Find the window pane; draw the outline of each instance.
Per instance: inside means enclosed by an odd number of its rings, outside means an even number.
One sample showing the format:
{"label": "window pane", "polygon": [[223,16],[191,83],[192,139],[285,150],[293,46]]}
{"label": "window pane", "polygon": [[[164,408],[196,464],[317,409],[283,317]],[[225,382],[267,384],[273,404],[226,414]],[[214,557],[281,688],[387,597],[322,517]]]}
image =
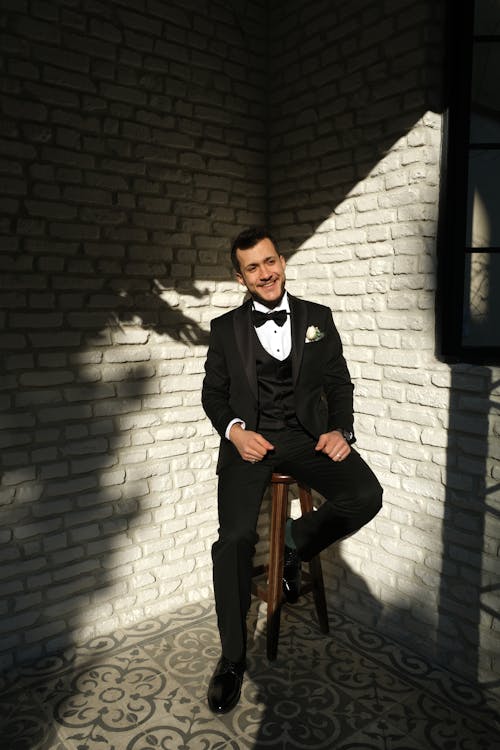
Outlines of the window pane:
{"label": "window pane", "polygon": [[500,346],[500,253],[470,253],[466,257],[464,307],[463,346]]}
{"label": "window pane", "polygon": [[500,212],[499,208],[500,178],[500,149],[471,149],[469,153],[469,169],[467,215],[466,245],[470,247],[500,247]]}
{"label": "window pane", "polygon": [[498,43],[478,43],[474,44],[471,97],[471,124],[470,137],[472,143],[488,143],[495,142],[500,143],[500,87],[499,83],[500,57],[500,37]]}
{"label": "window pane", "polygon": [[474,33],[477,35],[488,34],[500,34],[500,0],[476,0],[475,5]]}

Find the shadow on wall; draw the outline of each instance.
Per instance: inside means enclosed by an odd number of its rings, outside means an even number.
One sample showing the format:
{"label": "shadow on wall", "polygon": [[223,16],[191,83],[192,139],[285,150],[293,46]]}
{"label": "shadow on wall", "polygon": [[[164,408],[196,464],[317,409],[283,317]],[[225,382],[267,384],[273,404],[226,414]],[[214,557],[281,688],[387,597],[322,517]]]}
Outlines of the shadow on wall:
{"label": "shadow on wall", "polygon": [[[76,240],[84,225],[50,225],[45,219],[9,218],[2,225],[14,233],[6,239],[4,249],[13,251],[4,276],[4,358],[2,436],[2,514],[4,630],[14,652],[19,632],[27,632],[21,660],[29,660],[41,654],[40,643],[50,652],[65,650],[75,637],[86,638],[92,631],[92,618],[110,629],[118,625],[116,606],[133,618],[136,601],[134,587],[156,584],[154,569],[161,567],[174,538],[148,542],[155,530],[174,518],[174,510],[160,509],[166,497],[176,495],[169,469],[169,459],[188,448],[184,440],[195,435],[195,427],[169,427],[166,409],[181,402],[169,394],[169,375],[181,374],[182,366],[166,362],[158,350],[173,341],[186,346],[206,345],[207,333],[198,320],[179,309],[183,296],[193,308],[210,293],[197,287],[192,276],[174,280],[169,273],[176,260],[175,239],[167,234],[146,247],[149,234],[143,227],[109,225],[126,221],[124,212],[116,208],[90,209],[84,189],[82,203],[70,200],[72,208],[55,204],[51,210],[95,220],[85,241]],[[55,162],[42,170],[52,176],[51,190],[61,197],[65,192],[64,179],[75,179],[75,164],[68,153],[60,152]],[[156,429],[163,429],[165,439],[179,438],[181,448],[164,451],[153,443]],[[122,179],[88,171],[88,180]],[[35,177],[27,189],[35,194],[43,188]],[[34,162],[30,168],[34,175],[41,167]],[[136,245],[129,244],[127,236],[136,236]],[[56,237],[40,238],[44,230]],[[192,242],[186,234],[180,244]],[[11,664],[7,648],[5,667]],[[148,277],[152,269],[158,276]]]}
{"label": "shadow on wall", "polygon": [[[159,382],[153,350],[166,346],[163,336],[187,347],[206,344],[206,330],[195,314],[183,312],[209,300],[218,282],[229,282],[231,274],[225,251],[229,238],[245,224],[264,220],[265,200],[252,199],[259,182],[264,193],[263,110],[247,112],[247,172],[230,117],[244,130],[237,105],[223,123],[208,122],[209,138],[201,130],[185,133],[185,116],[162,121],[154,104],[154,126],[145,125],[142,108],[102,98],[103,117],[81,121],[101,138],[102,156],[85,154],[86,141],[65,125],[61,137],[74,137],[83,153],[64,162],[64,149],[39,153],[42,135],[50,139],[58,129],[42,123],[36,144],[27,125],[20,129],[8,108],[7,140],[16,144],[31,181],[24,201],[29,215],[11,216],[2,224],[13,256],[6,319],[9,341],[5,429],[14,443],[4,443],[5,529],[13,530],[7,538],[10,638],[18,627],[28,632],[34,656],[41,641],[51,650],[68,647],[81,626],[81,616],[95,606],[99,621],[114,626],[113,598],[134,617],[134,600],[130,586],[154,588],[146,565],[138,576],[133,565],[141,554],[133,540],[147,541],[150,569],[167,564],[162,554],[174,538],[153,543],[155,511],[172,488],[167,455],[154,455],[151,431],[168,421],[168,406],[145,414],[145,401],[166,396],[173,371],[167,368]],[[287,256],[294,253],[427,111],[441,111],[435,88],[440,83],[441,59],[431,40],[441,41],[439,11],[431,0],[399,3],[397,11],[388,13],[374,0],[313,4],[280,1],[270,7],[271,49],[269,99],[268,215]],[[156,70],[148,85],[159,86],[173,112],[191,112],[191,127],[196,128],[196,106],[220,95],[215,76],[200,64],[190,85]],[[126,125],[154,143],[149,161],[127,150],[122,139],[107,137],[103,127],[124,131]],[[117,202],[103,210],[89,204],[89,193],[71,192],[72,184],[84,174],[94,203],[109,188]],[[27,120],[48,117],[38,96],[20,81],[16,101],[26,97],[32,106]],[[45,201],[62,215],[38,215],[33,195],[43,189]],[[175,150],[156,137],[183,134],[189,146]],[[221,147],[231,176],[224,180],[212,153]],[[190,433],[167,423],[172,439],[182,448]],[[434,223],[420,221],[421,235],[434,237]],[[167,197],[175,194],[162,210],[148,198]],[[185,150],[198,166],[178,165]],[[157,228],[152,214],[168,217],[164,229]],[[100,167],[100,160],[113,155],[115,166]],[[183,35],[189,61],[194,59],[193,48]],[[116,171],[126,163],[130,172],[122,177]],[[247,204],[242,185],[253,187]],[[197,17],[194,10],[186,18],[191,27]],[[232,69],[223,79],[231,87]],[[152,476],[161,463],[159,482]],[[163,149],[167,164],[157,161]],[[168,511],[160,523],[169,524]]]}
{"label": "shadow on wall", "polygon": [[[391,149],[427,114],[443,112],[443,8],[432,2],[403,3],[389,13],[377,3],[363,2],[307,5],[299,1],[273,3],[270,10],[273,45],[270,67],[270,143],[269,184],[271,225],[287,256],[308,245],[322,248],[316,231],[333,215],[338,246],[316,250],[316,257],[326,263],[344,253],[344,259],[354,259],[364,229],[373,249],[385,242],[396,247],[410,238],[435,248],[437,190],[428,190],[426,205],[401,206],[402,222],[397,204],[382,204],[358,185],[371,173],[377,191],[413,187],[398,182],[400,163]],[[487,465],[488,440],[494,437],[487,421],[494,407],[490,369],[456,366],[451,368],[447,453],[430,468],[435,480],[446,487],[444,502],[436,502],[434,518],[418,512],[416,532],[432,535],[443,514],[442,562],[435,559],[427,571],[422,561],[418,572],[433,599],[427,603],[413,601],[406,595],[379,614],[379,624],[401,640],[407,632],[408,643],[426,655],[432,649],[434,658],[476,681],[480,674],[499,672],[495,662],[495,638],[487,645],[480,636],[498,615],[498,561],[493,533],[485,526],[498,512],[488,500],[498,488]],[[362,302],[362,312],[387,309],[386,295],[394,289],[405,291],[405,280],[399,279],[400,287],[393,287],[387,278],[380,278]],[[426,144],[410,137],[408,142],[419,152],[418,167],[410,171],[412,184],[425,183],[435,165],[427,171]],[[348,605],[364,622],[373,623],[369,600],[363,615],[363,596]],[[352,215],[339,213],[339,206],[350,194],[360,200],[354,222]],[[345,578],[348,588],[351,572],[341,559],[334,580]],[[316,268],[311,273],[320,295],[324,293]],[[301,275],[307,276],[308,265],[298,267]],[[341,229],[350,234],[344,245]]]}
{"label": "shadow on wall", "polygon": [[[427,0],[399,3],[397,8],[388,12],[378,3],[368,1],[304,4],[301,0],[281,1],[270,5],[270,22],[273,33],[273,54],[270,61],[270,147],[269,178],[270,212],[273,228],[283,241],[283,250],[292,252],[311,237],[345,199],[380,163],[426,113],[442,111],[442,11]],[[364,196],[365,206],[360,205],[357,229],[370,226],[369,213],[364,223],[361,212],[369,209],[370,196]],[[422,220],[419,227],[424,235],[427,228],[431,237],[435,237],[435,225]],[[394,219],[394,214],[387,210],[383,222],[387,232]],[[415,183],[426,178],[425,167],[415,177]],[[380,211],[374,225],[381,225],[381,205],[371,205]],[[395,169],[395,159],[381,173]]]}
{"label": "shadow on wall", "polygon": [[[208,331],[201,327],[200,323],[181,310],[170,305],[162,299],[162,294],[167,294],[172,287],[172,280],[154,278],[150,287],[139,293],[139,301],[137,298],[137,290],[131,291],[127,280],[123,279],[123,286],[119,289],[113,310],[114,319],[112,322],[116,327],[135,326],[139,317],[142,329],[154,331],[161,336],[166,335],[168,339],[194,346],[208,344]],[[199,301],[207,298],[209,294],[209,289],[201,290],[190,284],[182,284],[182,290],[177,289],[176,293],[181,301],[183,297],[189,297]]]}
{"label": "shadow on wall", "polygon": [[[169,381],[182,373],[182,365],[157,353],[171,341],[188,346],[206,345],[207,334],[198,321],[162,300],[162,295],[175,285],[168,278],[142,279],[132,275],[120,277],[104,272],[106,261],[92,262],[92,250],[85,260],[69,259],[57,264],[61,273],[40,275],[35,281],[44,291],[21,292],[26,276],[13,279],[16,291],[6,292],[12,306],[6,313],[10,351],[5,352],[4,403],[7,407],[2,417],[2,594],[6,608],[2,623],[8,647],[3,667],[11,664],[10,653],[18,651],[25,662],[46,653],[65,652],[75,639],[82,640],[92,635],[94,621],[103,629],[113,630],[118,624],[141,616],[144,604],[175,590],[181,583],[163,583],[160,571],[175,541],[164,532],[168,526],[177,524],[172,503],[180,494],[173,483],[169,462],[188,450],[187,440],[197,434],[194,425],[169,425],[168,407],[182,402],[169,392]],[[46,253],[80,253],[80,244],[46,242]],[[175,294],[199,300],[206,294],[187,281]],[[155,434],[167,441],[176,440],[176,446],[155,445]],[[134,588],[148,587],[139,605]],[[26,633],[26,642],[18,649],[18,633]],[[87,277],[92,266],[102,271]],[[85,272],[68,271],[74,265]]]}
{"label": "shadow on wall", "polygon": [[500,484],[493,478],[486,458],[491,454],[489,440],[498,440],[490,425],[490,414],[500,408],[499,391],[500,381],[492,382],[492,370],[486,367],[452,366],[447,455],[446,495],[442,525],[442,566],[440,583],[437,652],[452,670],[468,676],[473,681],[479,680],[485,688],[499,688],[500,680],[491,680],[491,674],[499,672],[496,668],[497,648],[494,630],[500,616],[499,601],[500,584],[497,552],[498,540],[496,532],[500,510],[499,496]]}
{"label": "shadow on wall", "polygon": [[[61,6],[52,8],[52,22],[11,9],[2,14],[2,50],[9,73],[1,95],[2,129],[2,186],[11,197],[1,202],[2,323],[2,501],[1,668],[63,650],[70,659],[73,639],[81,640],[143,616],[144,608],[168,599],[196,567],[200,543],[191,543],[193,559],[182,560],[170,553],[176,542],[188,544],[196,534],[177,513],[174,502],[180,498],[197,421],[201,419],[197,367],[189,368],[187,353],[207,343],[201,312],[217,281],[231,278],[219,260],[218,244],[227,242],[238,216],[245,222],[262,221],[264,204],[255,187],[263,182],[263,118],[256,92],[263,75],[262,33],[252,15],[245,24],[256,54],[250,60],[240,26],[232,11],[214,2],[191,12],[175,3],[154,4],[159,15],[140,18],[114,2],[75,17]],[[200,52],[201,27],[212,41],[211,51]]]}
{"label": "shadow on wall", "polygon": [[[7,388],[3,455],[5,516],[8,602],[5,622],[13,648],[20,629],[29,634],[24,650],[25,659],[38,654],[41,641],[51,650],[66,646],[81,625],[79,613],[96,611],[100,622],[114,623],[111,599],[119,599],[132,616],[135,601],[127,582],[139,552],[132,540],[143,538],[164,493],[172,490],[163,465],[154,500],[143,501],[152,491],[151,432],[169,413],[144,414],[144,403],[169,393],[169,371],[158,380],[153,350],[166,345],[161,335],[188,345],[206,344],[206,333],[199,320],[182,310],[207,300],[215,282],[230,280],[229,264],[219,251],[238,226],[263,219],[265,202],[256,197],[256,186],[264,184],[263,110],[253,100],[251,113],[235,101],[230,76],[241,76],[236,67],[227,69],[220,87],[216,72],[200,64],[184,30],[185,65],[192,64],[191,76],[170,76],[152,63],[161,42],[130,34],[125,17],[117,19],[112,8],[109,20],[121,24],[115,35],[137,50],[130,57],[150,68],[145,72],[119,61],[120,44],[112,45],[117,75],[127,81],[127,90],[110,88],[99,45],[89,75],[58,86],[44,61],[50,51],[42,45],[32,47],[31,64],[51,78],[50,88],[13,75],[12,94],[3,100],[6,140],[22,164],[24,180],[3,224],[5,252],[12,251],[6,275]],[[415,5],[408,2],[393,15],[382,17],[378,3],[360,1],[312,8],[299,2],[273,4],[270,21],[278,52],[272,59],[271,109],[270,210],[279,235],[290,238],[290,249],[298,247],[429,108],[427,80],[431,66],[422,43],[432,15],[430,1],[418,4],[424,20],[413,24],[417,31],[405,30],[405,13]],[[48,34],[59,70],[65,27],[34,26],[13,11],[5,24],[12,37],[6,52],[22,57],[30,39]],[[78,56],[67,61],[75,67],[96,44],[94,36],[67,34]],[[251,67],[238,30],[239,63],[247,66],[254,87],[262,71]],[[162,566],[162,552],[149,543],[151,565]],[[295,90],[282,94],[291,74],[296,76]],[[137,586],[148,586],[147,569],[136,580]],[[188,435],[181,425],[177,432],[180,448]],[[164,25],[164,33],[179,37],[179,28]],[[413,39],[416,57],[407,56],[408,39]],[[220,122],[206,110],[215,102]],[[198,16],[183,13],[190,29]],[[238,129],[247,135],[243,154]],[[196,117],[207,118],[205,131]]]}

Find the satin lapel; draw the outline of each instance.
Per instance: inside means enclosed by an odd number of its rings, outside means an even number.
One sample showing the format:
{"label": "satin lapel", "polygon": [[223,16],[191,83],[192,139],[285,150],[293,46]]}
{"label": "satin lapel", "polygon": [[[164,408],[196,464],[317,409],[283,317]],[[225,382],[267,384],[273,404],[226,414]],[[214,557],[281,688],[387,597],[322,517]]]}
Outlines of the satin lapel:
{"label": "satin lapel", "polygon": [[248,379],[251,390],[256,400],[258,400],[258,391],[256,367],[255,343],[252,323],[251,318],[251,301],[249,301],[235,310],[233,318],[233,324],[235,337],[238,349],[243,362],[244,369]]}
{"label": "satin lapel", "polygon": [[307,304],[303,301],[288,294],[291,314],[292,338],[292,367],[293,381],[294,385],[299,375],[305,341],[305,335],[307,327]]}

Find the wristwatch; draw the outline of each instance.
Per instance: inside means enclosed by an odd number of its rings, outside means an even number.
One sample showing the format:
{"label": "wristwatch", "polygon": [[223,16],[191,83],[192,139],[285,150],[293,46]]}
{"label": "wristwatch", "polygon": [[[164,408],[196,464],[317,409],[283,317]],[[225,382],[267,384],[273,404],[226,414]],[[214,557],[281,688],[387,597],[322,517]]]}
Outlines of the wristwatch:
{"label": "wristwatch", "polygon": [[333,429],[333,431],[337,431],[340,432],[348,444],[350,445],[355,441],[354,434],[353,432],[339,427]]}

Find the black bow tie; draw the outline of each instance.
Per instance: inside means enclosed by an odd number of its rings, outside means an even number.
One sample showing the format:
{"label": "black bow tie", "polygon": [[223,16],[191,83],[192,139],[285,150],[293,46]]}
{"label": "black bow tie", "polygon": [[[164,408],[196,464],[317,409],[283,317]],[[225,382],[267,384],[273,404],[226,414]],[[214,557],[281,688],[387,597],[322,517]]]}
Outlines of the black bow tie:
{"label": "black bow tie", "polygon": [[266,313],[253,309],[252,314],[253,323],[255,327],[259,327],[268,321],[273,320],[278,326],[282,326],[285,324],[288,314],[286,310],[279,310]]}

